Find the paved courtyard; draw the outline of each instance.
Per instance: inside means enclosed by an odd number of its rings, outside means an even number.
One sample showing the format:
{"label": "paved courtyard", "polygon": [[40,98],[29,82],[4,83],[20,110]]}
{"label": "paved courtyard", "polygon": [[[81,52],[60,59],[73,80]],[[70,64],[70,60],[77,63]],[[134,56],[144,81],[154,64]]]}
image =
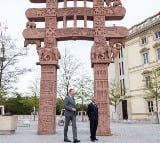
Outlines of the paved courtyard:
{"label": "paved courtyard", "polygon": [[[160,125],[148,123],[129,123],[125,122],[127,123],[111,123],[111,126],[112,136],[99,136],[97,137],[99,140],[95,142],[100,143],[160,143]],[[57,126],[57,133],[54,135],[37,135],[37,122],[33,121],[32,121],[30,127],[18,126],[18,127],[15,134],[9,135],[0,135],[0,143],[63,143],[63,126]],[[78,139],[80,139],[82,143],[92,143],[89,139],[89,123],[87,122],[77,122],[78,132]],[[68,135],[71,140],[72,138],[72,132],[71,127],[70,125]]]}

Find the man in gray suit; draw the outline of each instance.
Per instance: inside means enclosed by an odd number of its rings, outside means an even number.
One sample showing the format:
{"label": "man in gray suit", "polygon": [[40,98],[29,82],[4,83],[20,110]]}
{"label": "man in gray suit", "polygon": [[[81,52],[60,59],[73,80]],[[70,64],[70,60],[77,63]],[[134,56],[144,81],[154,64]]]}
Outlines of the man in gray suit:
{"label": "man in gray suit", "polygon": [[69,95],[65,97],[64,104],[65,114],[64,112],[65,118],[64,133],[64,142],[71,142],[71,140],[69,140],[67,135],[68,131],[68,127],[71,120],[72,123],[72,127],[73,137],[73,142],[76,143],[81,141],[77,139],[77,133],[76,118],[76,104],[74,99],[75,93],[76,93],[74,89],[70,89],[69,91]]}

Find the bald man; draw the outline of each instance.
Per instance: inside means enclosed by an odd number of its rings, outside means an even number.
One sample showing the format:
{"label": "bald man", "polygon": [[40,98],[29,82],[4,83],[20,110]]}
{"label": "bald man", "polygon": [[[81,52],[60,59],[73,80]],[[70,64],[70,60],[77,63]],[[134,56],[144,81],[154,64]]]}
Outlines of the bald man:
{"label": "bald man", "polygon": [[96,138],[96,132],[98,124],[98,107],[95,102],[96,101],[95,97],[92,97],[91,100],[92,102],[88,105],[87,112],[89,118],[90,124],[90,138],[92,142],[99,140]]}

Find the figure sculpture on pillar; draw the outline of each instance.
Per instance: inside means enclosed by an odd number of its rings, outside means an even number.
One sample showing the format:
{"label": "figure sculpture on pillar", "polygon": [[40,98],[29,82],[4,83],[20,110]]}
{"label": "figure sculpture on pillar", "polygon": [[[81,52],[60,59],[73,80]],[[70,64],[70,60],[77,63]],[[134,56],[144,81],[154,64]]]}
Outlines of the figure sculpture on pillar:
{"label": "figure sculpture on pillar", "polygon": [[111,6],[115,7],[118,6],[122,6],[121,0],[106,0],[106,5],[110,7]]}
{"label": "figure sculpture on pillar", "polygon": [[58,48],[54,47],[50,48],[42,47],[38,47],[37,50],[39,56],[39,60],[40,62],[43,61],[51,61],[52,62],[53,61],[57,61],[61,58],[60,55]]}
{"label": "figure sculpture on pillar", "polygon": [[28,21],[26,24],[26,28],[36,28],[36,23],[33,21]]}

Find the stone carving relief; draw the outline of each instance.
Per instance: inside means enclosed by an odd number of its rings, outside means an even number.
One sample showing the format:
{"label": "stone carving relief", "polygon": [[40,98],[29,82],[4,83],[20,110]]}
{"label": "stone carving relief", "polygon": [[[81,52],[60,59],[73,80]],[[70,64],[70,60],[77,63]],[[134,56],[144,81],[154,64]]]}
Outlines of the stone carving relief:
{"label": "stone carving relief", "polygon": [[98,7],[94,8],[94,15],[104,15],[105,14],[104,9],[105,11],[104,7]]}
{"label": "stone carving relief", "polygon": [[56,10],[52,8],[47,8],[46,11],[46,16],[56,16]]}
{"label": "stone carving relief", "polygon": [[29,17],[27,16],[32,17],[45,17],[45,13],[46,9],[44,8],[39,9],[37,8],[30,8],[26,10],[26,16]]}
{"label": "stone carving relief", "polygon": [[54,47],[50,48],[43,47],[39,47],[38,49],[37,47],[37,52],[39,56],[39,61],[42,62],[40,61],[44,62],[42,61],[48,61],[52,62],[53,61],[57,61],[61,58],[60,55],[58,48]]}
{"label": "stone carving relief", "polygon": [[94,19],[94,27],[105,27],[105,17],[99,16],[95,16]]}
{"label": "stone carving relief", "polygon": [[53,27],[55,30],[57,27],[57,21],[56,17],[46,17],[45,19],[45,23],[46,27]]}
{"label": "stone carving relief", "polygon": [[72,36],[85,36],[87,38],[88,37],[92,37],[93,39],[94,35],[94,29],[82,28],[70,28],[66,29],[58,29],[56,30],[56,34],[58,38]]}
{"label": "stone carving relief", "polygon": [[57,0],[46,0],[46,3],[51,3],[55,4]]}
{"label": "stone carving relief", "polygon": [[94,0],[94,5],[97,6],[103,6],[104,2],[104,0]]}
{"label": "stone carving relief", "polygon": [[40,47],[41,45],[41,44],[40,40],[27,40],[25,39],[24,43],[24,47],[26,47],[30,44],[36,44],[36,48]]}
{"label": "stone carving relief", "polygon": [[47,8],[51,7],[55,7],[56,9],[57,4],[56,6],[57,0],[46,0],[46,2],[47,6],[46,4]]}
{"label": "stone carving relief", "polygon": [[51,37],[46,37],[44,41],[44,45],[45,47],[50,48],[54,47],[55,44],[56,46],[56,39]]}
{"label": "stone carving relief", "polygon": [[98,45],[96,44],[101,44],[106,42],[106,38],[103,36],[95,36],[94,39],[95,44]]}
{"label": "stone carving relief", "polygon": [[104,28],[98,27],[100,28],[95,28],[95,36],[102,36],[106,33],[105,32]]}
{"label": "stone carving relief", "polygon": [[91,54],[92,52],[91,57],[93,59],[98,60],[102,61],[100,60],[105,60],[107,57],[106,53],[107,55],[107,49],[106,48],[102,46],[98,47],[94,47],[94,45],[91,50]]}
{"label": "stone carving relief", "polygon": [[122,46],[122,44],[118,43],[114,43],[114,45],[110,44],[100,45],[94,45],[91,50],[91,58],[93,61],[97,61],[101,62],[99,61],[105,62],[103,61],[110,62],[114,62],[114,61],[118,54]]}
{"label": "stone carving relief", "polygon": [[115,45],[117,43],[121,44],[122,47],[126,46],[125,45],[125,39],[123,39],[125,38],[121,39],[116,38],[118,39],[113,38],[115,39],[110,39],[109,42],[111,46]]}
{"label": "stone carving relief", "polygon": [[26,28],[32,28],[32,29],[36,28],[36,23],[33,21],[28,21],[26,24]]}
{"label": "stone carving relief", "polygon": [[94,13],[93,9],[89,8],[84,8],[86,9],[80,8],[77,7],[75,10],[75,8],[71,8],[67,9],[68,8],[57,9],[56,12],[56,16],[59,17],[68,16],[66,15],[71,16],[75,16],[73,15],[78,16],[83,16],[81,15],[86,16],[93,16],[94,14]]}
{"label": "stone carving relief", "polygon": [[49,37],[53,37],[51,36],[55,37],[56,35],[56,33],[53,27],[46,27],[46,36]]}
{"label": "stone carving relief", "polygon": [[121,6],[122,6],[121,0],[106,0],[106,5],[110,7],[114,6],[112,7]]}

